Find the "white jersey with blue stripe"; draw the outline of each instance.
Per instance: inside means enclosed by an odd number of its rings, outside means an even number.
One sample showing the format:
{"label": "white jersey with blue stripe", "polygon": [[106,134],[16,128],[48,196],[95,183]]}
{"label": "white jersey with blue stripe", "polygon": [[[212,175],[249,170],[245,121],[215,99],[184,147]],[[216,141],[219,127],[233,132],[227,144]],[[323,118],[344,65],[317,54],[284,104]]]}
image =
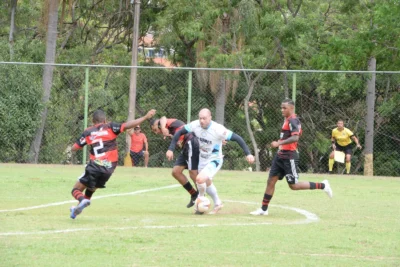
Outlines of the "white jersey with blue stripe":
{"label": "white jersey with blue stripe", "polygon": [[214,121],[211,121],[207,129],[203,129],[200,124],[199,120],[197,120],[185,125],[185,129],[189,132],[193,132],[198,137],[199,143],[200,152],[199,163],[199,171],[208,163],[214,160],[218,161],[222,159],[222,144],[223,140],[230,140],[233,133],[222,125]]}

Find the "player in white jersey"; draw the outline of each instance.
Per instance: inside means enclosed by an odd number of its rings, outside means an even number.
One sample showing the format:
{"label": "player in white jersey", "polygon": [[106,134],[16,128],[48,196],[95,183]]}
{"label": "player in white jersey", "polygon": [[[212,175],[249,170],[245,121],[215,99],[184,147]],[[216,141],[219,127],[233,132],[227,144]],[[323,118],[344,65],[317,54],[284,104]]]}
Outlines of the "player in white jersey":
{"label": "player in white jersey", "polygon": [[199,173],[196,178],[196,182],[199,194],[198,197],[203,197],[206,192],[212,197],[214,204],[214,209],[208,214],[215,214],[224,206],[218,196],[216,188],[212,182],[212,179],[221,167],[223,162],[222,147],[223,140],[229,140],[236,141],[242,148],[246,155],[246,159],[250,164],[254,163],[254,157],[245,143],[242,137],[225,128],[223,125],[211,120],[212,118],[211,113],[209,109],[202,109],[199,113],[199,120],[194,121],[186,125],[174,135],[166,155],[169,161],[173,159],[173,152],[180,135],[192,132],[198,137],[200,150],[199,164],[198,169]]}

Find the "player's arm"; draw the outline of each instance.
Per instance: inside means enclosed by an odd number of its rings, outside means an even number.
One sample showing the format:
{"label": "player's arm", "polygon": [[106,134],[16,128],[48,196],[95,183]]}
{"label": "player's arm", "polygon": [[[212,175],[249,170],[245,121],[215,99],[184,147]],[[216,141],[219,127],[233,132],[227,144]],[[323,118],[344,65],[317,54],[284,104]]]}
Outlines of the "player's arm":
{"label": "player's arm", "polygon": [[144,140],[145,150],[145,152],[148,153],[148,142],[146,137]]}
{"label": "player's arm", "polygon": [[335,139],[333,130],[332,129],[331,141],[332,145],[331,145],[333,150],[337,149],[336,148],[336,144],[335,146],[336,140],[337,139]]}
{"label": "player's arm", "polygon": [[146,115],[140,118],[126,122],[125,125],[125,129],[129,129],[134,128],[134,127],[151,118],[155,115],[156,111],[155,109],[150,109],[152,110],[148,111]]}
{"label": "player's arm", "polygon": [[251,153],[249,148],[241,136],[232,132],[232,134],[229,139],[227,138],[226,140],[231,140],[237,142],[244,152],[247,160],[250,164],[254,162],[254,157]]}
{"label": "player's arm", "polygon": [[169,133],[169,129],[168,131],[166,124],[167,126],[167,120],[166,116],[164,116],[160,118],[159,123],[160,129],[164,136],[172,136]]}
{"label": "player's arm", "polygon": [[74,144],[71,149],[72,153],[73,152],[80,150],[87,144],[86,140],[86,136],[85,131],[80,137]]}
{"label": "player's arm", "polygon": [[278,145],[279,147],[279,145],[290,144],[296,142],[298,142],[299,138],[299,135],[298,134],[294,134],[288,138],[284,140],[279,140],[277,141]]}
{"label": "player's arm", "polygon": [[169,147],[167,153],[166,151],[166,156],[168,160],[172,160],[173,158],[173,152],[175,149],[177,143],[181,135],[189,133],[188,132],[188,130],[184,127],[182,127],[179,131],[175,132],[175,133],[172,139]]}
{"label": "player's arm", "polygon": [[359,142],[358,138],[354,135],[350,137],[352,138],[351,139],[356,143],[357,148],[361,149],[362,147],[359,143]]}

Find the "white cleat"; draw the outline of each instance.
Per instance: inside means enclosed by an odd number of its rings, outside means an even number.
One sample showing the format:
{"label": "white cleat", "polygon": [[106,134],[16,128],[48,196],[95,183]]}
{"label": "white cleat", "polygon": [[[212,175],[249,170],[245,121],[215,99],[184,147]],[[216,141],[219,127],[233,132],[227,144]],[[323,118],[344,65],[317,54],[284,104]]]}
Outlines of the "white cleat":
{"label": "white cleat", "polygon": [[216,214],[223,208],[223,204],[222,203],[218,205],[215,205],[213,209],[213,210],[208,213],[208,214],[212,215]]}
{"label": "white cleat", "polygon": [[252,212],[249,213],[252,215],[257,216],[268,215],[268,210],[265,211],[260,208]]}
{"label": "white cleat", "polygon": [[324,180],[321,182],[325,184],[325,188],[323,189],[330,198],[334,197],[333,196],[333,193],[330,185],[328,181],[329,180]]}

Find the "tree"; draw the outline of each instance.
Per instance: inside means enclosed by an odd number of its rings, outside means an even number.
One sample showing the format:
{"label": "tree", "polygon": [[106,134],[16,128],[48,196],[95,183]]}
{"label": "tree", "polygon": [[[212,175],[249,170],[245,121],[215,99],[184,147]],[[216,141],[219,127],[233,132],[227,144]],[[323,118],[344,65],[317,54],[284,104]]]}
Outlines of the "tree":
{"label": "tree", "polygon": [[48,109],[47,105],[49,102],[51,91],[52,84],[53,80],[53,76],[54,66],[50,64],[56,63],[55,62],[57,36],[58,12],[59,0],[53,0],[55,1],[50,0],[48,3],[48,21],[45,62],[50,65],[44,65],[43,80],[43,91],[42,102],[44,107],[41,116],[41,121],[40,125],[37,130],[35,137],[31,145],[30,152],[30,156],[29,161],[32,163],[37,163],[38,161],[43,134],[43,132],[46,122]]}

